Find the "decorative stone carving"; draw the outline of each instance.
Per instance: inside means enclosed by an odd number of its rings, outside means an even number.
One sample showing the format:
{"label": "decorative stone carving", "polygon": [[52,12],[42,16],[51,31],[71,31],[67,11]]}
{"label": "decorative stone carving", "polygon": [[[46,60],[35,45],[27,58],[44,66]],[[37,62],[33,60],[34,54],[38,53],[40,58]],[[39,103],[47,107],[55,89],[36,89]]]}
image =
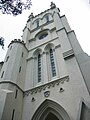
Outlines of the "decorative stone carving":
{"label": "decorative stone carving", "polygon": [[30,19],[34,18],[34,16],[32,12],[28,18]]}
{"label": "decorative stone carving", "polygon": [[45,91],[44,93],[44,97],[49,97],[50,93],[50,91]]}
{"label": "decorative stone carving", "polygon": [[34,16],[32,12],[28,18],[28,22],[27,20],[28,23],[32,18],[33,20]]}
{"label": "decorative stone carving", "polygon": [[32,89],[28,90],[24,92],[24,96],[28,96],[30,94],[34,94],[35,93],[36,95],[37,92],[41,92],[42,90],[45,91],[47,87],[49,89],[52,87],[56,87],[54,86],[61,84],[59,83],[63,83],[63,85],[65,81],[68,82],[69,80],[69,76],[65,76],[67,77],[64,77],[60,79],[60,78],[57,80],[55,80],[43,85],[41,85]]}
{"label": "decorative stone carving", "polygon": [[50,7],[52,8],[50,9],[56,8],[56,6],[52,1]]}

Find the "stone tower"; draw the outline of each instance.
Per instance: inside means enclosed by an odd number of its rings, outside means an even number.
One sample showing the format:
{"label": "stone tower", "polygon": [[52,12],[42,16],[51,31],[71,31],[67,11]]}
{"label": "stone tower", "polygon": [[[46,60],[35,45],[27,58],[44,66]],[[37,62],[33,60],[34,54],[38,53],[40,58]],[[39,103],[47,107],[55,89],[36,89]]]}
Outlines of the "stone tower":
{"label": "stone tower", "polygon": [[31,13],[29,17],[26,25],[23,31],[23,35],[22,40],[18,39],[15,39],[9,44],[7,53],[4,62],[4,64],[0,65],[0,120],[90,120],[90,73],[89,75],[90,69],[90,57],[86,54],[83,51],[77,40],[76,36],[74,32],[70,27],[64,14],[62,17],[59,13],[60,11],[52,1],[49,9],[35,16]]}

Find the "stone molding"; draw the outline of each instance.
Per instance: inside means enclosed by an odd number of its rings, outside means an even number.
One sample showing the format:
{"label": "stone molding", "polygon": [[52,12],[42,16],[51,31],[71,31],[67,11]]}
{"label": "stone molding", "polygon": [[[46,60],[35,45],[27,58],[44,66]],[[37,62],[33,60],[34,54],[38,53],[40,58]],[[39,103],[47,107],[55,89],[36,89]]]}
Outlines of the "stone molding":
{"label": "stone molding", "polygon": [[[32,57],[25,59],[28,61],[32,59],[36,59],[38,58],[34,56],[30,56]],[[56,51],[54,50],[58,48],[61,47],[60,43],[59,45],[57,45],[51,50]],[[41,55],[45,54],[49,54],[49,51],[46,51],[44,50]]]}
{"label": "stone molding", "polygon": [[[51,20],[47,23],[45,23],[41,25],[37,28],[37,27],[32,29],[32,30],[29,31],[32,33],[35,31],[40,29],[40,31],[42,27],[45,27],[44,26],[54,22],[53,19]],[[26,28],[27,28],[27,27],[26,26]],[[45,28],[43,28],[43,29],[44,29]],[[55,29],[55,28],[54,27],[54,29]]]}
{"label": "stone molding", "polygon": [[7,84],[8,83],[13,85],[14,86],[15,86],[24,93],[23,89],[18,85],[12,81],[8,80],[4,81],[0,81],[0,84],[4,84],[2,83]]}
{"label": "stone molding", "polygon": [[38,92],[45,91],[47,87],[49,90],[50,88],[60,84],[60,83],[63,84],[65,80],[67,83],[69,80],[69,76],[64,76],[66,77],[60,78],[58,79],[45,84],[39,86],[26,91],[24,91],[24,97],[30,95],[28,94],[33,94]]}
{"label": "stone molding", "polygon": [[[55,6],[57,5],[52,5],[54,6],[49,8],[51,9],[48,9],[32,17],[32,19],[34,19],[38,16],[42,15],[43,13],[47,13],[45,14],[50,13],[51,13],[50,10],[57,7]],[[28,16],[28,18],[27,22],[29,22],[31,20]],[[58,7],[58,9],[59,9],[59,8]],[[60,13],[60,10],[59,11]]]}
{"label": "stone molding", "polygon": [[33,50],[37,49],[44,45],[46,45],[59,38],[60,37],[56,37],[52,39],[47,42],[43,43],[42,44],[35,47],[27,51],[29,51],[29,52]]}
{"label": "stone molding", "polygon": [[74,55],[73,49],[72,49],[70,50],[69,50],[63,53],[64,60],[65,59],[69,57]]}
{"label": "stone molding", "polygon": [[[53,114],[58,115],[59,120],[61,120],[61,118],[64,120],[71,120],[66,110],[59,104],[55,101],[49,100],[50,99],[45,99],[42,104],[41,104],[33,115],[31,120],[41,120],[46,117],[44,116],[47,116],[47,112],[48,114],[51,110],[52,112],[53,113],[55,113]],[[60,112],[60,117],[59,115]],[[53,111],[53,110],[54,110],[55,111]],[[43,113],[44,113],[44,114],[43,115]]]}
{"label": "stone molding", "polygon": [[60,43],[59,45],[55,46],[55,49],[59,48],[60,47],[61,47]]}

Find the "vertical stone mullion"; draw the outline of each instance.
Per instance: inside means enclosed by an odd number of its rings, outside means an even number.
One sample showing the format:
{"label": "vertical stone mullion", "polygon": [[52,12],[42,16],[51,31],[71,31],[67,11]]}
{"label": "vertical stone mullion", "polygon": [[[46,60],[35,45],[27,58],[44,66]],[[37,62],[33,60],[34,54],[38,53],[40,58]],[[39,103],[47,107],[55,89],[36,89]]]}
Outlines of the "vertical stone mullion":
{"label": "vertical stone mullion", "polygon": [[47,61],[47,57],[45,51],[43,54],[43,79],[44,83],[47,83],[48,81],[48,74]]}
{"label": "vertical stone mullion", "polygon": [[38,76],[37,71],[37,57],[35,57],[34,60],[34,67],[33,72],[34,70],[33,79],[34,83],[33,83],[35,87],[37,83],[37,74]]}
{"label": "vertical stone mullion", "polygon": [[46,55],[47,59],[46,58],[47,62],[47,67],[48,71],[47,69],[48,75],[48,81],[51,81],[52,77],[52,70],[51,66],[50,55],[49,50]]}

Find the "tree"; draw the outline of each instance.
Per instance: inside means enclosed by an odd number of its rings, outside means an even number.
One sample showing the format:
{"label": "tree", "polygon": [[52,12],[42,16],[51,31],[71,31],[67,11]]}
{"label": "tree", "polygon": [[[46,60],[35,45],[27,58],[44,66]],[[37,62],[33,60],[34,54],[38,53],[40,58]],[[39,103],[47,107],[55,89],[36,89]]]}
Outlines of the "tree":
{"label": "tree", "polygon": [[4,38],[2,37],[0,37],[0,44],[2,47],[3,50],[4,48]]}
{"label": "tree", "polygon": [[31,0],[0,0],[0,9],[3,14],[11,14],[15,16],[21,14],[23,10],[30,9],[30,8],[32,4],[31,5]]}

